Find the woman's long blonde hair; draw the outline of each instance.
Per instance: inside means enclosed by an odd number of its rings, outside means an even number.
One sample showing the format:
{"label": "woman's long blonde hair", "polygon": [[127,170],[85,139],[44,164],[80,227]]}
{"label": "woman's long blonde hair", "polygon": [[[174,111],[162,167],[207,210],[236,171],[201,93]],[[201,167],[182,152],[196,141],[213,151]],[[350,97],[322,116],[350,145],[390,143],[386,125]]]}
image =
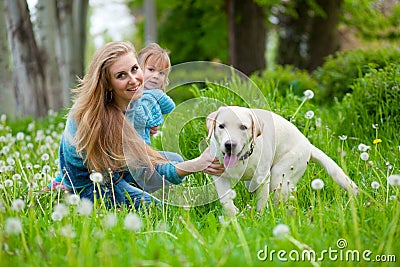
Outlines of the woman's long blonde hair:
{"label": "woman's long blonde hair", "polygon": [[105,91],[112,89],[109,70],[111,65],[121,56],[131,53],[136,54],[134,46],[128,42],[111,42],[98,49],[95,53],[87,73],[80,82],[77,88],[73,90],[74,96],[74,103],[70,112],[71,119],[76,120],[77,130],[74,141],[78,155],[82,156],[89,169],[104,172],[110,169],[114,171],[121,171],[129,164],[141,167],[146,166],[153,170],[156,163],[165,161],[158,152],[152,149],[139,137],[131,123],[126,119],[124,114],[114,101],[114,99],[110,100]]}

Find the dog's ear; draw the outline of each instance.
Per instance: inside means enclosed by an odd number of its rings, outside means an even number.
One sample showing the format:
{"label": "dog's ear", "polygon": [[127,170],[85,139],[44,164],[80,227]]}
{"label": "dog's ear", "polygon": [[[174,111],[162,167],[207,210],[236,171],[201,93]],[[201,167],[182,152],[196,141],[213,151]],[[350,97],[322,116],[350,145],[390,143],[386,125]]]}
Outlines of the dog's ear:
{"label": "dog's ear", "polygon": [[216,118],[218,114],[218,110],[217,110],[208,115],[206,119],[206,125],[208,130],[208,134],[207,139],[208,140],[210,139],[215,129],[216,122]]}
{"label": "dog's ear", "polygon": [[254,140],[260,135],[261,135],[264,125],[261,119],[260,121],[257,116],[252,112],[249,114],[251,115],[252,123],[252,130],[253,140]]}

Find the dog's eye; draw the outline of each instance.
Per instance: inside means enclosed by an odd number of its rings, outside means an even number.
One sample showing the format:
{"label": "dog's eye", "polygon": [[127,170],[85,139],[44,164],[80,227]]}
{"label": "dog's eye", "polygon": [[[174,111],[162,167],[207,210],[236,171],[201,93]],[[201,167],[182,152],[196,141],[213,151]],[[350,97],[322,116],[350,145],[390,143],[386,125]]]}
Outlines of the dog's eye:
{"label": "dog's eye", "polygon": [[248,129],[247,126],[243,125],[240,125],[240,130],[244,130],[243,131]]}
{"label": "dog's eye", "polygon": [[220,124],[219,127],[220,129],[224,129],[225,127],[225,125],[224,124]]}

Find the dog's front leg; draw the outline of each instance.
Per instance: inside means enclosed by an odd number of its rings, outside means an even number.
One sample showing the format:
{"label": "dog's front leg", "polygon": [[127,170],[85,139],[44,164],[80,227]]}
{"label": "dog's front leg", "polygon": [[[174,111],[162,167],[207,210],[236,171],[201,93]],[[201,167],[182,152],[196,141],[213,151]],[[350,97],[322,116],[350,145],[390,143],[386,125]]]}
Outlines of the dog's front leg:
{"label": "dog's front leg", "polygon": [[221,203],[227,216],[234,216],[238,213],[238,209],[237,208],[234,204],[233,200],[236,196],[235,192],[231,189],[231,182],[229,178],[224,178],[223,176],[217,177],[218,176],[213,176],[213,177],[218,195]]}

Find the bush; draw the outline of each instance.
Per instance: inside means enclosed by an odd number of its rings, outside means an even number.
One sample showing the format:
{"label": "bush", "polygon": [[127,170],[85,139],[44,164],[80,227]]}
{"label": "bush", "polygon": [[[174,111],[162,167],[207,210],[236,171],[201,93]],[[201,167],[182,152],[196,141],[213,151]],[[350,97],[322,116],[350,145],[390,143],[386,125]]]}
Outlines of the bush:
{"label": "bush", "polygon": [[264,87],[267,85],[277,89],[284,97],[287,92],[291,91],[297,96],[303,96],[303,92],[306,90],[311,90],[316,93],[316,98],[318,102],[319,86],[317,82],[309,75],[307,71],[298,69],[290,65],[280,66],[278,64],[274,70],[265,70],[261,72],[254,74],[250,77],[256,84],[260,88]]}
{"label": "bush", "polygon": [[372,69],[379,69],[384,67],[391,63],[400,63],[400,52],[397,48],[389,47],[385,47],[378,50],[362,50],[360,49],[338,53],[334,56],[329,56],[323,65],[315,70],[312,74],[315,80],[320,84],[322,99],[324,103],[331,103],[334,97],[336,97],[340,100],[348,93],[352,91],[351,85],[352,85],[355,79],[362,77]]}
{"label": "bush", "polygon": [[375,123],[381,128],[388,130],[398,128],[394,132],[398,132],[400,121],[400,64],[391,64],[381,69],[370,68],[369,72],[363,77],[356,80],[350,87],[354,92],[344,99],[343,104],[347,106],[344,125],[343,129],[349,129],[348,125],[353,125],[354,132],[351,135],[361,131],[367,134],[373,134],[375,130],[370,126]]}

